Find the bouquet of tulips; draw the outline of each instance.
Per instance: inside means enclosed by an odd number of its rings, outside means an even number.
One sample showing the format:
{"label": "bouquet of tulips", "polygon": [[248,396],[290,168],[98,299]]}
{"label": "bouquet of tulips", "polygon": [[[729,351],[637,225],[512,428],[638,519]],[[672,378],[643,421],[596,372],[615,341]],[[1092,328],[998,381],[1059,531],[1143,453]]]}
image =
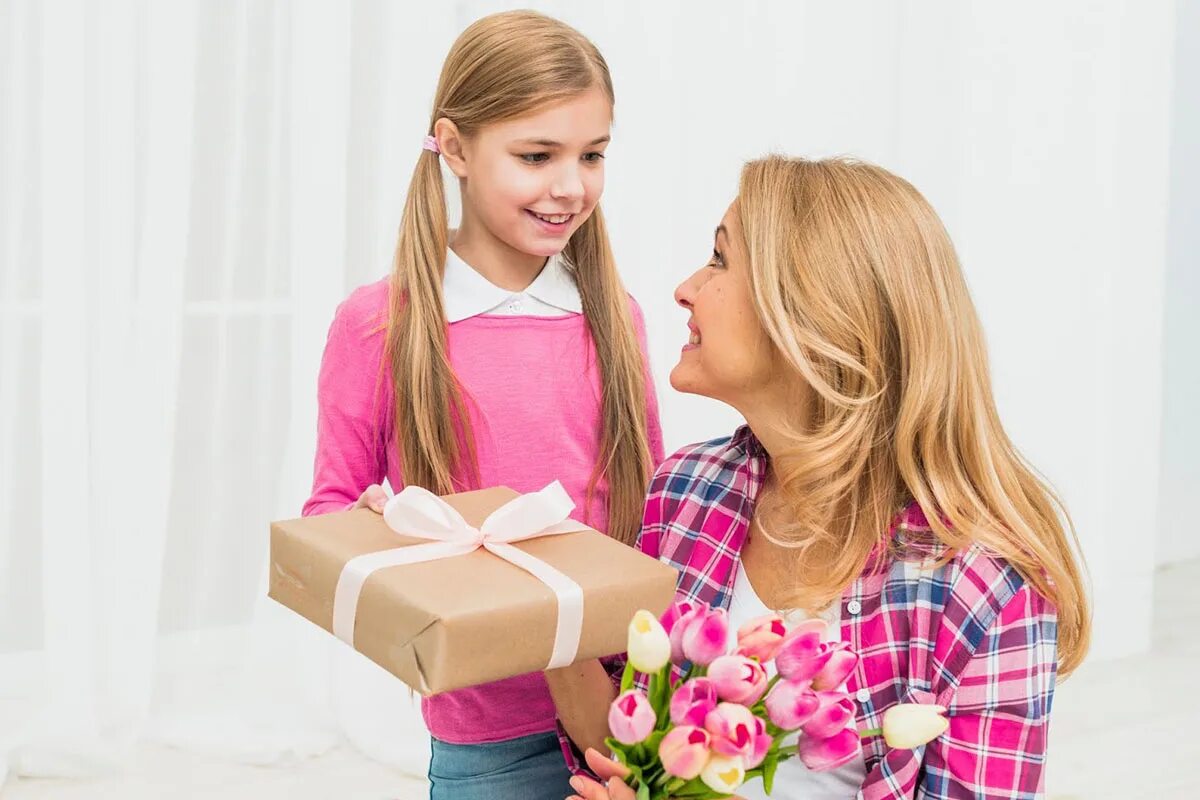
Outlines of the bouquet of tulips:
{"label": "bouquet of tulips", "polygon": [[[780,616],[768,615],[748,622],[737,631],[735,646],[729,648],[729,622],[725,610],[678,602],[659,621],[648,611],[638,611],[629,627],[628,655],[619,695],[610,708],[608,746],[630,773],[626,780],[640,800],[727,797],[746,781],[760,777],[768,795],[779,763],[796,756],[811,770],[831,770],[860,756],[861,738],[854,726],[855,706],[850,696],[839,689],[860,658],[845,642],[824,641],[825,622],[811,619],[789,630]],[[918,720],[919,735],[913,733],[913,720],[905,720],[894,734],[899,738],[930,740],[945,730],[944,708],[929,706],[937,721]],[[633,687],[638,672],[645,674],[646,691]],[[673,674],[675,666],[688,666],[681,678]],[[767,667],[773,663],[775,675],[769,678]]]}

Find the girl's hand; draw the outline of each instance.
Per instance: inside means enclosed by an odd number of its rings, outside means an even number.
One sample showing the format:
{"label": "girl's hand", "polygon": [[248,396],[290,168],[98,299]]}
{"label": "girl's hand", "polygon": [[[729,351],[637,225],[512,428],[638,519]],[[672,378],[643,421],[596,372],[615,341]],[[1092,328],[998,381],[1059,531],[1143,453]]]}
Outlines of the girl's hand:
{"label": "girl's hand", "polygon": [[581,775],[574,776],[570,781],[572,788],[578,793],[569,800],[635,800],[635,792],[622,780],[630,773],[623,765],[602,755],[595,749],[589,748],[585,754],[586,761],[591,770],[605,782],[602,784]]}
{"label": "girl's hand", "polygon": [[382,514],[386,503],[389,498],[386,492],[380,485],[372,484],[365,489],[354,505],[352,509],[367,508],[377,513]]}

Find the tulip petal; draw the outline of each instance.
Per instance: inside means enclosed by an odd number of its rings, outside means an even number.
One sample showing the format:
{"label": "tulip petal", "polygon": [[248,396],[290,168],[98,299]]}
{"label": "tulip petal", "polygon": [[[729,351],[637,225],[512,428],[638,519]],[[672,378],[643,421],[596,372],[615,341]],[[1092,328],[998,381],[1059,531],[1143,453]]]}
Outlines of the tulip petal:
{"label": "tulip petal", "polygon": [[855,710],[854,703],[847,694],[839,692],[817,692],[819,705],[817,710],[802,728],[806,735],[815,738],[825,738],[833,735],[846,726],[854,716]]}
{"label": "tulip petal", "polygon": [[714,755],[702,771],[700,776],[703,783],[718,793],[729,794],[735,791],[745,781],[745,773],[744,762],[738,757],[726,757],[718,755]]}
{"label": "tulip petal", "polygon": [[850,649],[845,642],[835,642],[829,647],[830,657],[812,680],[813,688],[817,690],[835,690],[843,684],[846,679],[853,671],[859,662],[859,655]]}
{"label": "tulip petal", "polygon": [[813,771],[828,771],[849,763],[856,757],[861,757],[861,740],[856,730],[845,728],[832,736],[823,738],[802,736],[798,745],[798,756],[807,768]]}
{"label": "tulip petal", "polygon": [[898,749],[912,749],[939,737],[949,728],[949,722],[944,715],[946,710],[944,706],[924,704],[900,704],[889,708],[883,715],[883,734],[888,746]]}

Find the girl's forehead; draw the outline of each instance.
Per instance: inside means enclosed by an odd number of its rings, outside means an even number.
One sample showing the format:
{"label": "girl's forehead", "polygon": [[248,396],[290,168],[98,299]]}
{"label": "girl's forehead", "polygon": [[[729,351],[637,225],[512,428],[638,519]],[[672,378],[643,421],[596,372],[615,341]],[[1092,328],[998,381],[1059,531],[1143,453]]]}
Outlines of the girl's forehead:
{"label": "girl's forehead", "polygon": [[527,114],[484,127],[484,132],[511,140],[519,139],[554,141],[564,144],[592,143],[609,135],[612,121],[612,107],[603,91],[597,88],[581,95],[550,103]]}

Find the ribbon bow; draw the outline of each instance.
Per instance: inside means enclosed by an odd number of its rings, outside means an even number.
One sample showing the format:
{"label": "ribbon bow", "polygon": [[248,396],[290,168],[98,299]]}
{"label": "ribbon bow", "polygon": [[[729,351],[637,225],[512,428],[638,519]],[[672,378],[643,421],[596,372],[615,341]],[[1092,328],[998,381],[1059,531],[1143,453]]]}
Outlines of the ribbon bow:
{"label": "ribbon bow", "polygon": [[460,556],[482,548],[532,574],[554,591],[558,606],[555,640],[547,669],[566,666],[574,662],[578,649],[583,619],[583,590],[577,583],[553,567],[515,547],[511,543],[547,536],[579,531],[582,526],[568,518],[575,504],[557,480],[539,491],[517,497],[494,510],[477,529],[470,525],[460,513],[441,498],[420,487],[407,487],[387,501],[383,515],[385,523],[397,533],[429,540],[425,543],[369,553],[353,558],[344,565],[335,590],[333,613],[333,633],[352,646],[358,600],[365,581],[375,571],[383,568]]}

